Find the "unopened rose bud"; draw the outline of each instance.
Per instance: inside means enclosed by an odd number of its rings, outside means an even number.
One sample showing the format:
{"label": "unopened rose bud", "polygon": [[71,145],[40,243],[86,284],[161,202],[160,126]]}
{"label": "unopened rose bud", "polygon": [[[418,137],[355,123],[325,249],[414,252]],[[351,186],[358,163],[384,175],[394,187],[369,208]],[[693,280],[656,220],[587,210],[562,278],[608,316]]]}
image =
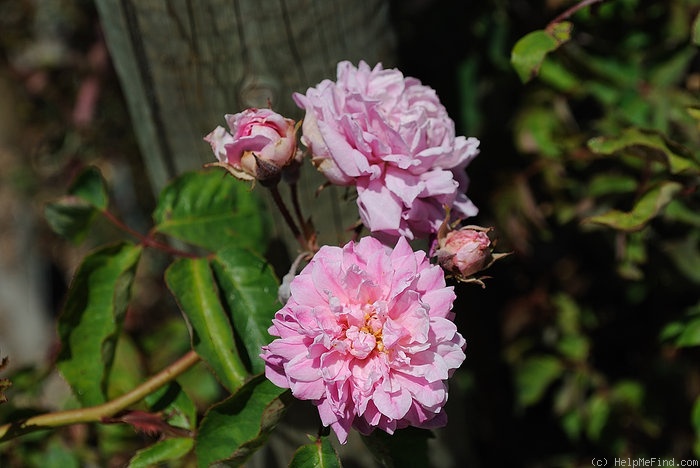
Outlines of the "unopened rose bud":
{"label": "unopened rose bud", "polygon": [[462,229],[451,231],[447,233],[444,239],[440,241],[440,247],[436,252],[438,262],[444,269],[464,278],[468,277],[487,267],[492,261],[491,242],[485,231],[469,228],[462,228]]}
{"label": "unopened rose bud", "polygon": [[269,109],[261,109],[249,108],[238,114],[227,114],[225,118],[231,133],[219,126],[204,138],[210,145],[219,162],[209,165],[222,167],[239,179],[249,181],[258,180],[262,182],[276,183],[279,179],[282,169],[297,157],[296,128],[295,122]]}

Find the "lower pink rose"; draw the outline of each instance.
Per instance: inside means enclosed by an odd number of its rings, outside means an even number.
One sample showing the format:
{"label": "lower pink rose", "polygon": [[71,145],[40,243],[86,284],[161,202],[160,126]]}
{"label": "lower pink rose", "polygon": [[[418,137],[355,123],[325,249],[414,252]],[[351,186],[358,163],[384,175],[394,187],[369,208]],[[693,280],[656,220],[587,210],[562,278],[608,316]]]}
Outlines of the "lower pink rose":
{"label": "lower pink rose", "polygon": [[323,246],[291,284],[291,295],[285,306],[276,314],[269,332],[278,338],[263,348],[262,358],[266,361],[266,376],[279,387],[290,388],[296,398],[313,401],[317,407],[323,424],[332,427],[341,442],[346,441],[350,426],[367,435],[377,427],[389,433],[407,426],[430,428],[442,426],[447,422],[443,408],[448,396],[447,379],[464,360],[465,340],[457,331],[451,310],[455,295],[452,287],[446,287],[442,269],[429,263],[424,252],[414,252],[404,238],[400,238],[392,251],[373,238],[367,237],[341,247]]}

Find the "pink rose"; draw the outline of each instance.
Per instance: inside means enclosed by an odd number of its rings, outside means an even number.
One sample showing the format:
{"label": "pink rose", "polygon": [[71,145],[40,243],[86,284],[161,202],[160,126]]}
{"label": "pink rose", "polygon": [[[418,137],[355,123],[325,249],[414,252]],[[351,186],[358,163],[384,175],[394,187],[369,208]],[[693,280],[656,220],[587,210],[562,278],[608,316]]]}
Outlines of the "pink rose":
{"label": "pink rose", "polygon": [[323,246],[290,285],[291,294],[285,306],[276,314],[269,332],[278,338],[263,348],[261,356],[266,362],[266,376],[276,385],[290,389],[296,398],[312,401],[318,408],[322,423],[332,427],[341,442],[345,442],[351,425],[366,435],[378,428],[390,433],[407,426],[430,428],[443,426],[447,421],[443,408],[448,396],[447,379],[464,360],[465,340],[457,331],[451,310],[455,296],[452,287],[446,287],[443,271],[428,261],[423,251],[414,252],[404,238],[400,238],[393,250],[371,237],[365,237],[356,243],[351,242],[343,247]]}
{"label": "pink rose", "polygon": [[364,61],[356,68],[347,61],[338,64],[337,82],[325,80],[304,95],[296,93],[293,98],[306,113],[302,128],[302,143],[309,148],[314,164],[333,184],[357,186],[357,201],[362,221],[374,234],[385,239],[404,236],[409,239],[426,237],[437,232],[445,214],[444,206],[451,207],[455,216],[466,217],[475,215],[478,211],[464,193],[469,183],[464,169],[478,153],[478,139],[455,136],[454,124],[440,102],[434,90],[394,69],[384,70],[380,64],[371,69]]}
{"label": "pink rose", "polygon": [[227,114],[225,118],[231,132],[227,132],[223,127],[219,126],[204,138],[211,146],[214,153],[219,161],[219,166],[223,166],[236,177],[243,180],[257,180],[264,181],[279,178],[281,169],[293,160],[297,152],[295,122],[269,109],[261,109],[249,108],[238,114]]}
{"label": "pink rose", "polygon": [[468,277],[487,267],[492,262],[491,242],[485,231],[468,228],[448,232],[436,253],[440,265],[448,271],[450,271],[462,277]]}

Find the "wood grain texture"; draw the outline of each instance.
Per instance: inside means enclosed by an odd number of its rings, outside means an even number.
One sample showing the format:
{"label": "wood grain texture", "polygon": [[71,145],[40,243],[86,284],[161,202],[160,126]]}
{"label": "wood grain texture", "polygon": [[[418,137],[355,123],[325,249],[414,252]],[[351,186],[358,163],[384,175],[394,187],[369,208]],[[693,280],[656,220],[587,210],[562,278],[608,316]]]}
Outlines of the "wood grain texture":
{"label": "wood grain texture", "polygon": [[[238,112],[247,107],[267,107],[269,101],[274,110],[294,118],[303,116],[290,97],[293,91],[303,91],[326,78],[334,78],[337,61],[347,59],[357,63],[361,58],[372,64],[380,61],[388,66],[393,64],[394,36],[389,25],[387,0],[96,0],[107,42],[125,95],[151,184],[157,193],[169,179],[184,171],[197,168],[212,160],[212,153],[202,137],[218,125],[224,125],[223,114]],[[336,189],[325,191],[320,199],[314,199],[313,192],[324,180],[307,167],[301,189],[303,204],[314,207],[314,220],[323,233],[321,222],[334,224],[333,235],[324,239],[330,243],[343,236],[338,230],[349,226],[358,215],[353,203],[347,208],[338,202],[343,193]],[[286,228],[282,227],[277,233],[283,236]]]}

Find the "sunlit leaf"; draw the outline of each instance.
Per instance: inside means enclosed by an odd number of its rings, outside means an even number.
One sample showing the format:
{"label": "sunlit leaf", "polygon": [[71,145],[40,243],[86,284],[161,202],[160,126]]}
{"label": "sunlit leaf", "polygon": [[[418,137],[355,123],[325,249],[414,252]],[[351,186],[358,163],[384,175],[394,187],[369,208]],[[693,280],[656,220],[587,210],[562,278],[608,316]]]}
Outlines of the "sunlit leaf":
{"label": "sunlit leaf", "polygon": [[155,222],[155,230],[191,244],[213,251],[229,245],[234,245],[249,248],[257,252],[263,252],[266,248],[267,232],[262,204],[256,195],[251,192],[250,186],[222,173],[222,171],[189,172],[175,180],[162,191],[153,215]]}
{"label": "sunlit leaf", "polygon": [[628,212],[624,212],[617,210],[612,210],[603,214],[591,217],[584,220],[584,222],[598,224],[610,227],[618,230],[630,232],[640,230],[652,219],[657,216],[682,188],[682,185],[676,182],[665,182],[656,186],[647,192],[637,201],[632,210]]}
{"label": "sunlit leaf", "polygon": [[121,328],[128,302],[136,268],[141,252],[140,247],[125,243],[104,247],[86,257],[72,280],[66,301],[58,322],[58,330],[62,345],[57,364],[59,370],[71,386],[78,400],[85,406],[96,405],[104,402],[108,383],[108,378]]}
{"label": "sunlit leaf", "polygon": [[563,365],[557,357],[549,355],[539,355],[528,358],[517,367],[515,377],[517,397],[518,402],[521,407],[526,407],[536,403],[541,399],[547,389],[554,381],[560,377],[563,370]]}
{"label": "sunlit leaf", "polygon": [[335,450],[327,437],[323,437],[310,444],[304,445],[296,451],[289,465],[290,468],[340,468],[341,464],[337,454]]}
{"label": "sunlit leaf", "polygon": [[174,262],[167,270],[165,276],[166,282],[191,326],[193,348],[213,370],[223,385],[232,392],[241,386],[245,380],[247,372],[238,354],[231,324],[223,307],[220,302],[213,274],[206,259],[195,259],[183,258]]}
{"label": "sunlit leaf", "polygon": [[264,371],[264,362],[259,356],[262,346],[267,344],[271,341],[271,337],[267,331],[271,324],[274,313],[282,307],[277,298],[278,282],[269,265],[261,258],[245,250],[234,247],[219,250],[212,260],[212,264],[216,279],[221,287],[223,299],[227,304],[231,314],[233,326],[246,349],[251,366],[252,373],[258,373]]}
{"label": "sunlit leaf", "polygon": [[128,467],[131,468],[144,468],[156,466],[160,466],[161,463],[181,458],[191,451],[195,441],[191,438],[177,437],[179,438],[169,438],[161,440],[146,448],[138,451],[130,461]]}
{"label": "sunlit leaf", "polygon": [[249,381],[229,398],[209,409],[202,421],[197,433],[195,450],[198,466],[208,466],[217,461],[225,461],[238,467],[263,444],[280,419],[291,399],[291,395],[273,384],[261,375]]}
{"label": "sunlit leaf", "polygon": [[536,76],[543,61],[547,54],[555,50],[570,39],[572,24],[569,22],[561,22],[556,24],[550,30],[540,30],[534,31],[521,38],[514,46],[511,53],[511,62],[523,83],[526,83]]}
{"label": "sunlit leaf", "polygon": [[645,158],[655,159],[664,162],[672,174],[696,174],[700,173],[700,165],[688,150],[670,141],[660,134],[655,132],[643,130],[633,127],[627,129],[618,137],[598,137],[590,139],[587,145],[591,151],[605,155],[611,155],[620,152]]}

